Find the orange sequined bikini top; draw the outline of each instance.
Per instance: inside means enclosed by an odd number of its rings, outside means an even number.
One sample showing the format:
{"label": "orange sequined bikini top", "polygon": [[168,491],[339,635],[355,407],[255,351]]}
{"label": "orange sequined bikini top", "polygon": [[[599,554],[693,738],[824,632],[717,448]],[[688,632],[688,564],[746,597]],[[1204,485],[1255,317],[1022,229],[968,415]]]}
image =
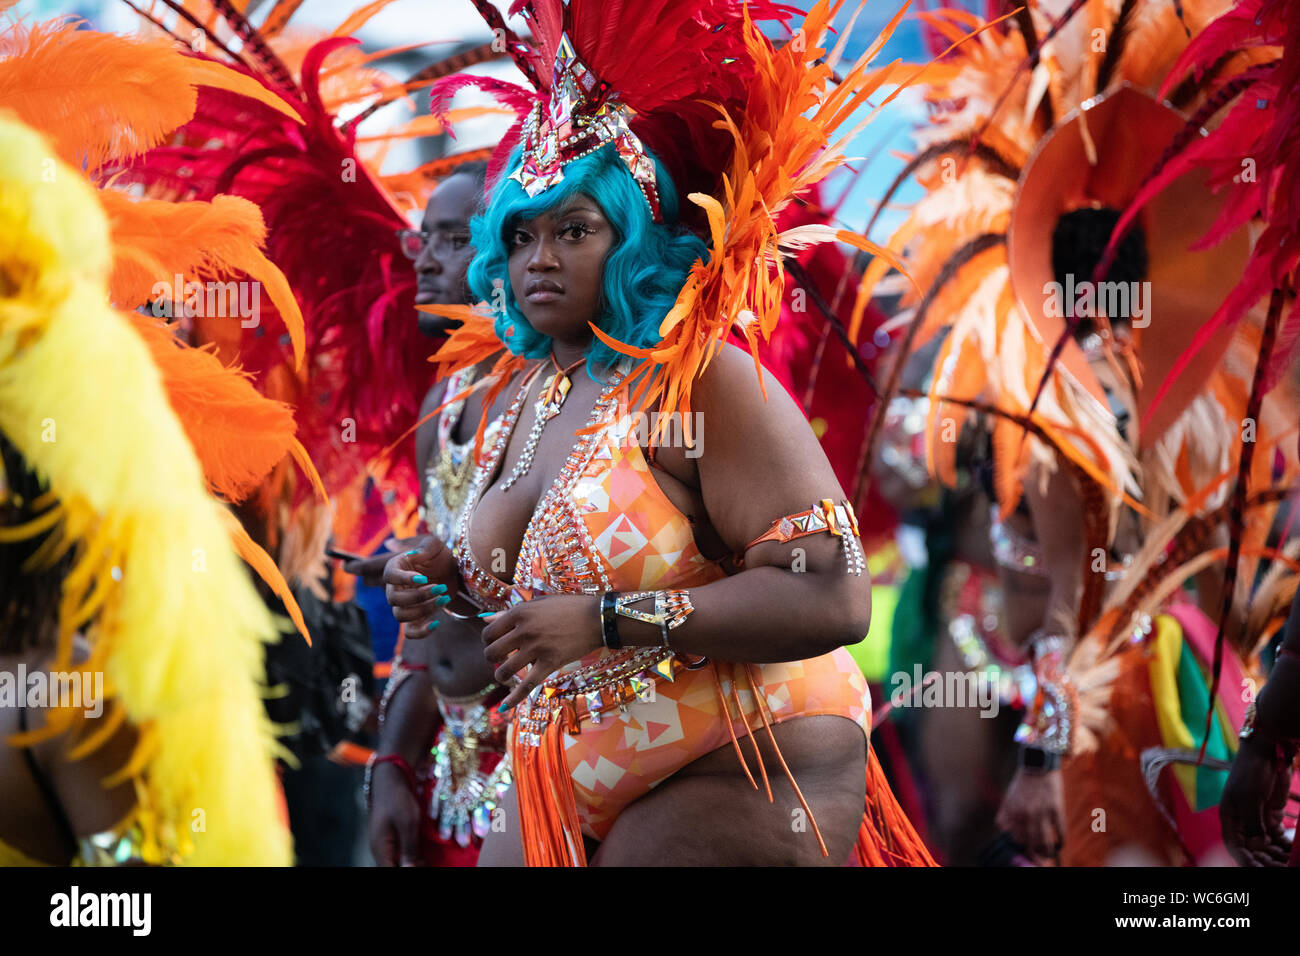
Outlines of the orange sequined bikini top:
{"label": "orange sequined bikini top", "polygon": [[479,463],[452,545],[467,591],[487,609],[499,609],[538,593],[598,593],[609,590],[634,591],[697,586],[725,576],[720,564],[704,557],[697,547],[689,519],[667,498],[651,473],[639,441],[638,416],[625,411],[625,373],[620,368],[603,388],[585,426],[552,485],[538,502],[525,531],[512,583],[505,583],[486,570],[471,553],[466,532],[479,499],[497,471],[525,403],[532,377],[528,375],[503,417],[501,429]]}

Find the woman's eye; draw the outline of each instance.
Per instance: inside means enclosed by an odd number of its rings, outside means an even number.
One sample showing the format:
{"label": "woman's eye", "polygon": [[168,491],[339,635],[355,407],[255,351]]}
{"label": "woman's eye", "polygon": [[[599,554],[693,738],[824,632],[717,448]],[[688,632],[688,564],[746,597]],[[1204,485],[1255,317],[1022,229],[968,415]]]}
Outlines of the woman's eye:
{"label": "woman's eye", "polygon": [[511,246],[516,247],[527,244],[531,240],[531,236],[526,231],[516,229],[513,233],[511,239]]}
{"label": "woman's eye", "polygon": [[593,231],[586,224],[574,222],[566,225],[561,229],[561,234],[571,239],[581,239]]}

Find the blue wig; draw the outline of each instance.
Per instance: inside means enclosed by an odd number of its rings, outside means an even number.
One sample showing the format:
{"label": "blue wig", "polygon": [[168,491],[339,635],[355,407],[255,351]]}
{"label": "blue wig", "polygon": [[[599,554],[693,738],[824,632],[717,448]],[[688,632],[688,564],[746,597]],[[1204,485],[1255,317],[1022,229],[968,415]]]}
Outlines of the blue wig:
{"label": "blue wig", "polygon": [[[642,349],[659,344],[659,326],[676,299],[696,259],[707,256],[707,245],[697,237],[674,225],[678,210],[677,192],[668,173],[653,154],[660,203],[665,224],[655,224],[641,190],[611,143],[566,165],[562,182],[531,199],[506,171],[495,185],[486,210],[471,221],[472,242],[477,252],[467,271],[470,288],[477,300],[494,302],[495,283],[503,283],[505,310],[496,312],[495,333],[513,354],[537,359],[549,355],[552,340],[533,329],[520,310],[510,285],[508,266],[510,230],[515,223],[538,216],[579,192],[594,199],[616,233],[603,267],[603,313],[595,320],[602,332],[619,341]],[[594,377],[597,366],[611,367],[623,356],[596,338],[588,354],[587,368]],[[516,148],[504,169],[511,172],[520,165],[521,150]]]}

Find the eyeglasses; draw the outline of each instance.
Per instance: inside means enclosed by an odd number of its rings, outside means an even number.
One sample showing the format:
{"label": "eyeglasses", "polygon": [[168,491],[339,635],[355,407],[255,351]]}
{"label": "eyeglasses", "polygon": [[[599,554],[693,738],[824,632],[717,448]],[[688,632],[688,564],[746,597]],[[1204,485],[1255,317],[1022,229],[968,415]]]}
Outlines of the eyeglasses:
{"label": "eyeglasses", "polygon": [[395,231],[404,253],[409,259],[414,260],[420,256],[425,246],[432,243],[435,253],[445,253],[463,250],[470,242],[470,234],[463,230],[436,230],[432,232],[412,229],[403,229]]}

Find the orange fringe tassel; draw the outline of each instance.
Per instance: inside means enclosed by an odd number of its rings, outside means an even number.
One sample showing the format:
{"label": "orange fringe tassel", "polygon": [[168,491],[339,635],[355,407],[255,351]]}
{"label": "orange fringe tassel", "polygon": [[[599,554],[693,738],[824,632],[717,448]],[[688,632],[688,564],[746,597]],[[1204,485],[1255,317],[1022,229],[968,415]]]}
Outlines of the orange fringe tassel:
{"label": "orange fringe tassel", "polygon": [[868,746],[866,810],[858,836],[856,851],[861,866],[886,867],[918,866],[933,867],[937,864],[895,798],[872,747]]}
{"label": "orange fringe tassel", "polygon": [[526,865],[530,867],[588,866],[570,773],[565,760],[561,725],[552,722],[547,728],[538,747],[521,746],[516,737],[511,743],[522,839]]}

